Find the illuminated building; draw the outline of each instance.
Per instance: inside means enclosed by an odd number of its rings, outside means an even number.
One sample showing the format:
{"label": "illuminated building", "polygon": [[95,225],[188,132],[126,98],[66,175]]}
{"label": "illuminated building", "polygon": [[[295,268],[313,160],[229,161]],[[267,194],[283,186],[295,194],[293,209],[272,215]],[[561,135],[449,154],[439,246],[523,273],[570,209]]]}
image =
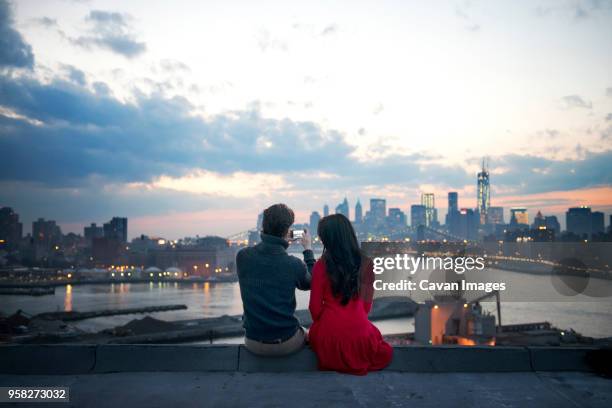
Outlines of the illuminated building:
{"label": "illuminated building", "polygon": [[510,223],[512,225],[516,225],[529,226],[529,221],[528,212],[526,208],[520,207],[515,207],[510,209],[511,218]]}
{"label": "illuminated building", "polygon": [[437,213],[435,209],[435,198],[433,193],[423,193],[421,196],[421,205],[425,207],[425,226],[429,227],[433,226],[433,224],[437,223]]}
{"label": "illuminated building", "polygon": [[488,210],[490,206],[490,190],[489,173],[486,168],[484,159],[483,159],[481,172],[478,173],[477,178],[477,211],[479,215],[480,222],[481,226],[487,223],[487,216]]}
{"label": "illuminated building", "polygon": [[6,247],[9,248],[16,248],[21,240],[23,232],[23,227],[21,222],[19,222],[19,215],[13,211],[11,207],[2,207],[0,210],[0,248]]}

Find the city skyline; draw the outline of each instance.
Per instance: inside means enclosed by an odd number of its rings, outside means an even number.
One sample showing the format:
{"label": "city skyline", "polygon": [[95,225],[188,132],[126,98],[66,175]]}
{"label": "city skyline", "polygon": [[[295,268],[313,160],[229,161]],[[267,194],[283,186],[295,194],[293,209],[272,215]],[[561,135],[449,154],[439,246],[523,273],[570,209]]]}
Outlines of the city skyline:
{"label": "city skyline", "polygon": [[0,52],[0,204],[19,211],[27,232],[39,216],[56,220],[65,232],[82,232],[83,226],[119,215],[130,218],[131,232],[175,238],[206,233],[224,236],[251,228],[257,213],[274,202],[285,202],[296,210],[298,222],[307,222],[311,211],[329,203],[332,212],[346,195],[352,205],[358,198],[385,197],[389,208],[399,208],[407,214],[411,204],[421,203],[421,193],[434,193],[440,211],[447,191],[459,192],[459,207],[475,208],[476,186],[474,175],[480,170],[482,157],[489,157],[491,205],[556,215],[563,224],[565,209],[585,205],[609,215],[612,207],[612,58],[605,50],[612,33],[612,3],[587,1],[484,2],[444,1],[434,7],[420,2],[381,2],[374,8],[361,3],[307,4],[233,2],[219,9],[210,3],[184,1],[177,4],[138,1],[38,2],[0,0],[0,31],[6,34]]}

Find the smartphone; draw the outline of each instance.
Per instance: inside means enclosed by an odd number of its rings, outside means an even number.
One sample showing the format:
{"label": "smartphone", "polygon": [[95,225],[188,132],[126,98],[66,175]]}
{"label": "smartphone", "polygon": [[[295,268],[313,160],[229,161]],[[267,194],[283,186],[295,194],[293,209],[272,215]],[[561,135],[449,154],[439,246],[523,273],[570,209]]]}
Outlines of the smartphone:
{"label": "smartphone", "polygon": [[304,230],[291,230],[291,234],[290,235],[291,239],[298,239],[302,238],[304,234]]}

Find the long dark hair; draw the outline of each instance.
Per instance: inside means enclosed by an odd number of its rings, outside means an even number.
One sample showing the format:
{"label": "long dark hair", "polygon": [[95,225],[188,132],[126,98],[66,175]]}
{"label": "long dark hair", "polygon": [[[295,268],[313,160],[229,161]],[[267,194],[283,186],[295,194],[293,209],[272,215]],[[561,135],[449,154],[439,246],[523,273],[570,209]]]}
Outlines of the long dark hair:
{"label": "long dark hair", "polygon": [[360,269],[362,261],[362,256],[354,229],[347,217],[341,214],[333,214],[321,219],[318,225],[318,235],[324,246],[324,252],[322,256],[326,266],[328,276],[331,282],[331,286],[333,295],[341,298],[341,302],[344,306],[352,299],[358,295],[360,286]]}

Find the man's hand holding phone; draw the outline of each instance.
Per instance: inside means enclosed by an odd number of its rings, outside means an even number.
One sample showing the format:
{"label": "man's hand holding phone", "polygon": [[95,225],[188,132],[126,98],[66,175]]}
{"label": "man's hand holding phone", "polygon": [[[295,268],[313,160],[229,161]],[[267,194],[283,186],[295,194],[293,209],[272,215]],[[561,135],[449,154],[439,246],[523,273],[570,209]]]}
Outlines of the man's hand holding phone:
{"label": "man's hand holding phone", "polygon": [[291,240],[296,241],[300,241],[305,250],[312,250],[312,239],[308,229],[304,229],[302,230],[291,230],[291,237],[290,235]]}

